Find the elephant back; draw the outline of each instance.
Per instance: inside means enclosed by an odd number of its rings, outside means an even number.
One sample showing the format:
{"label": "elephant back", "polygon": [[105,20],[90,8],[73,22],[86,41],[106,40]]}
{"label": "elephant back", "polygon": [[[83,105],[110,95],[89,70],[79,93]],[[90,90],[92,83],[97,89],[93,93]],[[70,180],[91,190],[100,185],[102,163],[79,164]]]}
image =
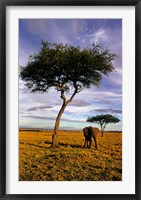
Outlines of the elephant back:
{"label": "elephant back", "polygon": [[101,131],[97,128],[95,127],[91,128],[93,129],[93,132],[96,137],[100,132]]}

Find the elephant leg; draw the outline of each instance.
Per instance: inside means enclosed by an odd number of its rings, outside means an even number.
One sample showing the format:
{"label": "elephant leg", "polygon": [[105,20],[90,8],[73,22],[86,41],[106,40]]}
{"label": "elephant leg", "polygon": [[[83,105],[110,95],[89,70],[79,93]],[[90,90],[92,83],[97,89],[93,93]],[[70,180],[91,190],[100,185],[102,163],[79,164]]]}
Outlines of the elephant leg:
{"label": "elephant leg", "polygon": [[83,148],[85,148],[86,144],[86,137],[84,143]]}
{"label": "elephant leg", "polygon": [[90,138],[89,143],[89,144],[88,148],[92,148],[91,147],[92,140]]}
{"label": "elephant leg", "polygon": [[97,141],[96,137],[93,137],[95,143],[95,147],[97,150]]}
{"label": "elephant leg", "polygon": [[88,140],[87,141],[87,149],[89,147]]}

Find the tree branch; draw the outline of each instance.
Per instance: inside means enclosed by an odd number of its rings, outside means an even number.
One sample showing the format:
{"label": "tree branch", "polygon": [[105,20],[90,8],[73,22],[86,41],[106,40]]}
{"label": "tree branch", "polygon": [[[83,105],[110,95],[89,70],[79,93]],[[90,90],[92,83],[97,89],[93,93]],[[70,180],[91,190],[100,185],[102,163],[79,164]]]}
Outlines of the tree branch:
{"label": "tree branch", "polygon": [[97,121],[95,122],[101,126],[101,123]]}
{"label": "tree branch", "polygon": [[66,104],[66,98],[64,94],[65,91],[63,90],[61,90],[61,94],[60,98],[63,99],[64,104]]}
{"label": "tree branch", "polygon": [[70,98],[66,103],[68,104],[68,103],[72,102],[72,101],[74,97],[79,91],[79,89],[76,83],[73,83],[74,89],[75,87],[74,92]]}
{"label": "tree branch", "polygon": [[107,124],[106,122],[103,127],[103,129],[105,129]]}
{"label": "tree branch", "polygon": [[74,97],[77,93],[75,90],[74,92],[68,101],[66,101],[67,104],[71,102],[72,102],[72,101]]}

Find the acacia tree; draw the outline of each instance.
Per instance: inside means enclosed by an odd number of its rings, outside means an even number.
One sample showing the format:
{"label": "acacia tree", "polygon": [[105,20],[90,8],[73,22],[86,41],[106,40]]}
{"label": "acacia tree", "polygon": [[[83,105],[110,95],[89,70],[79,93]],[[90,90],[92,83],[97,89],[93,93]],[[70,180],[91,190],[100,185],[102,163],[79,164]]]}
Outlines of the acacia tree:
{"label": "acacia tree", "polygon": [[106,115],[101,114],[103,115],[92,116],[94,117],[88,117],[87,122],[94,122],[99,124],[101,128],[101,137],[103,137],[103,134],[106,127],[109,123],[118,123],[120,120],[116,117],[109,114],[104,114]]}
{"label": "acacia tree", "polygon": [[[26,87],[33,92],[48,92],[50,88],[54,87],[58,91],[60,92],[60,97],[62,100],[62,105],[56,119],[54,130],[52,138],[52,146],[55,147],[57,139],[58,131],[61,117],[67,105],[72,102],[74,96],[86,88],[90,88],[91,85],[98,86],[102,78],[102,74],[107,75],[114,70],[114,65],[113,67],[112,61],[116,55],[111,53],[108,49],[104,49],[99,45],[93,44],[91,48],[87,48],[81,49],[80,47],[76,47],[66,44],[68,45],[50,43],[46,41],[42,41],[40,50],[37,54],[31,55],[28,62],[26,66],[21,67],[20,75],[21,79],[25,81]],[[68,100],[66,97],[66,94],[70,89],[73,91],[71,96]]]}

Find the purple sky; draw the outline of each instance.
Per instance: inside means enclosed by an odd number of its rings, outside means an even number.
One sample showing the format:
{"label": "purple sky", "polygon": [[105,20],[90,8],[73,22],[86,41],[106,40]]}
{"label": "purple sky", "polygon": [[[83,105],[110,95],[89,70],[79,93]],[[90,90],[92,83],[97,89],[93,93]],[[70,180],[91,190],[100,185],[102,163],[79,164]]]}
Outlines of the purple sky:
{"label": "purple sky", "polygon": [[[118,54],[113,63],[117,72],[110,73],[108,77],[103,76],[102,83],[98,88],[92,87],[76,95],[73,101],[66,109],[62,117],[60,128],[63,129],[81,129],[86,126],[89,125],[97,126],[97,124],[91,124],[86,122],[86,119],[90,116],[101,114],[112,114],[122,120],[122,21],[121,19],[19,19],[19,66],[25,66],[30,55],[40,50],[41,45],[41,40],[46,40],[50,42],[60,43],[83,47],[90,47],[94,43],[100,43],[104,47],[110,49],[112,52]],[[20,127],[54,128],[55,119],[61,106],[60,94],[53,89],[48,93],[41,94],[37,93],[30,93],[25,87],[23,81],[19,80],[19,123]],[[118,122],[120,123],[114,125],[110,124],[108,125],[107,130],[122,130],[122,121]]]}

